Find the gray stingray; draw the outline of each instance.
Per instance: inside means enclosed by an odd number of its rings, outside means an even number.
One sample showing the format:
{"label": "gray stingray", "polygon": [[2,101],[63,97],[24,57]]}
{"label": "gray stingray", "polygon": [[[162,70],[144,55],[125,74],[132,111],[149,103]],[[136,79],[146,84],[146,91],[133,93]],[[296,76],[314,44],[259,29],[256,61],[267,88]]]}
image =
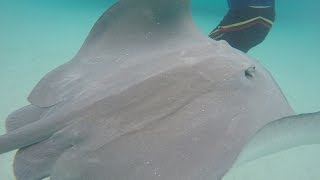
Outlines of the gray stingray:
{"label": "gray stingray", "polygon": [[[274,120],[294,114],[281,91],[269,73],[255,60],[232,48],[225,42],[216,42],[200,32],[193,23],[190,13],[190,0],[120,0],[103,14],[94,26],[80,50],[74,58],[46,75],[33,90],[28,98],[30,105],[11,114],[7,119],[7,133],[0,137],[0,154],[19,148],[13,164],[15,176],[20,180],[37,180],[49,176],[54,180],[85,180],[89,179],[106,180],[150,180],[154,179],[171,180],[216,180],[221,178],[234,163],[242,149],[246,147],[237,160],[237,165],[263,155],[281,150],[279,143],[266,145],[266,151],[259,149],[259,138],[269,133],[260,133],[246,146],[250,138],[264,126],[268,129]],[[282,118],[276,127],[287,128]],[[302,122],[309,120],[303,116],[294,117],[288,119],[298,118]],[[301,141],[281,147],[284,148],[299,145]],[[316,120],[311,123],[317,127],[318,114],[314,114]],[[315,136],[303,136],[302,140]],[[315,130],[313,135],[319,135]]]}

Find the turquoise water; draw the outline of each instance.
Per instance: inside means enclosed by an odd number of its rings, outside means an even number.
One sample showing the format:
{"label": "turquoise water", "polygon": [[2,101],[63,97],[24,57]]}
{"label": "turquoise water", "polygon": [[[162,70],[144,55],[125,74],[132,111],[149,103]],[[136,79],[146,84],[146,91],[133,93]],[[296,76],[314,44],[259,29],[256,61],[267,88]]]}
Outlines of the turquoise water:
{"label": "turquoise water", "polygon": [[[79,48],[93,24],[103,11],[115,1],[104,0],[30,0],[26,1],[16,0],[1,0],[0,15],[0,134],[4,134],[4,121],[7,115],[14,110],[27,104],[26,97],[41,77],[54,68],[72,58]],[[311,112],[320,110],[320,71],[318,70],[320,66],[319,36],[320,28],[318,9],[320,2],[315,2],[311,0],[305,0],[302,4],[296,1],[283,0],[277,3],[277,20],[270,34],[262,44],[252,50],[249,55],[259,60],[272,74],[284,92],[290,103],[297,113]],[[320,179],[320,174],[317,167],[320,167],[320,159],[318,155],[320,151],[320,144],[292,149],[265,157],[232,171],[225,179],[230,180],[265,180],[269,179],[280,180]],[[226,0],[216,0],[212,2],[208,0],[193,0],[193,16],[200,29],[205,33],[211,31],[218,23],[227,10]],[[12,153],[0,157],[0,180],[14,179],[11,171]],[[290,5],[285,4],[290,1]]]}

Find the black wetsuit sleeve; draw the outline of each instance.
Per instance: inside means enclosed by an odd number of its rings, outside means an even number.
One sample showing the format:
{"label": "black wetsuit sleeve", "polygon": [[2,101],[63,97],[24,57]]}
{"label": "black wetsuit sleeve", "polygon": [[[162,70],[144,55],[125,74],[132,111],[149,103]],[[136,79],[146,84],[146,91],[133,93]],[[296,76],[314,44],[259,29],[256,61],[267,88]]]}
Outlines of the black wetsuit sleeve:
{"label": "black wetsuit sleeve", "polygon": [[273,7],[264,8],[260,8],[246,7],[247,8],[234,9],[230,9],[226,15],[217,27],[211,32],[209,36],[213,39],[218,40],[224,40],[228,42],[231,46],[244,52],[248,52],[251,48],[261,43],[265,38],[269,32],[275,19],[275,11]]}

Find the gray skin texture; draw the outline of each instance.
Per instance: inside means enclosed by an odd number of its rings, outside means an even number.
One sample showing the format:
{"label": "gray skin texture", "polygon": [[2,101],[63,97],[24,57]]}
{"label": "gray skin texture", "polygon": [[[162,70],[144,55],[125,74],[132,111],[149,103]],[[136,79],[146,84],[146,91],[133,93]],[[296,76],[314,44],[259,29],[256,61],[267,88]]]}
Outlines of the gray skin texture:
{"label": "gray skin texture", "polygon": [[[259,129],[277,119],[294,114],[278,86],[270,75],[258,62],[239,51],[232,48],[225,42],[216,42],[200,32],[193,23],[190,13],[189,0],[120,0],[103,14],[94,26],[80,50],[73,59],[47,74],[33,90],[28,98],[30,105],[11,114],[6,120],[7,133],[0,137],[0,154],[19,148],[13,166],[17,180],[36,180],[51,176],[51,180],[85,180],[89,179],[102,180],[151,180],[155,179],[168,180],[218,180],[231,168],[240,152]],[[244,156],[253,159],[257,154],[249,154]]]}

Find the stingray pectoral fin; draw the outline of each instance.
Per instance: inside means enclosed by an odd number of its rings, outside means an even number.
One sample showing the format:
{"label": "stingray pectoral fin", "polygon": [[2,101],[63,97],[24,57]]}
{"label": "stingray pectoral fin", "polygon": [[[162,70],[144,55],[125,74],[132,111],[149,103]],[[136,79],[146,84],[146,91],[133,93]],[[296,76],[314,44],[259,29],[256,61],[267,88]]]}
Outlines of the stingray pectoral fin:
{"label": "stingray pectoral fin", "polygon": [[50,137],[53,133],[57,131],[57,126],[54,125],[54,122],[48,121],[50,122],[44,121],[38,121],[33,123],[32,123],[13,131],[8,132],[8,133],[1,136],[0,137],[0,154],[1,154],[17,149],[31,145],[44,140]]}
{"label": "stingray pectoral fin", "polygon": [[55,133],[49,138],[33,145],[22,148],[16,153],[13,165],[14,173],[17,180],[24,180],[28,179],[35,180],[42,179],[50,176],[51,170],[56,161],[64,151],[66,151],[73,145],[71,145],[76,137],[72,136],[72,130],[71,133],[66,128],[65,131],[62,130]]}
{"label": "stingray pectoral fin", "polygon": [[318,113],[304,114],[287,117],[274,121],[268,124],[257,132],[251,140],[246,146],[240,154],[237,160],[233,166],[235,167],[248,162],[259,158],[268,155],[285,150],[299,146],[305,145],[316,144],[320,144],[320,112],[316,112]]}

